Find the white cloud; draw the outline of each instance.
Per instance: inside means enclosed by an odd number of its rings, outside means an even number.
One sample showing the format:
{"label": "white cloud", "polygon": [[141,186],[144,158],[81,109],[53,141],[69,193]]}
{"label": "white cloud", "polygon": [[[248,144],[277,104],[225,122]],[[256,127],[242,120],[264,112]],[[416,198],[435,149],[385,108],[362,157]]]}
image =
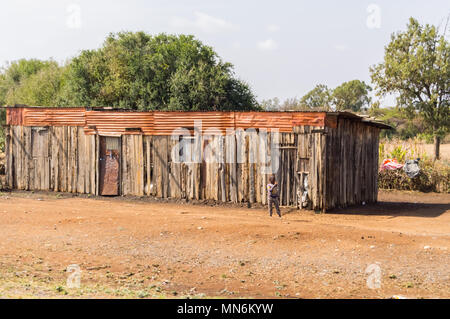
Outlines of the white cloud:
{"label": "white cloud", "polygon": [[280,26],[273,24],[271,24],[267,26],[267,29],[268,31],[273,33],[278,31],[280,30]]}
{"label": "white cloud", "polygon": [[273,39],[270,38],[264,41],[258,42],[258,47],[260,50],[267,51],[273,50],[277,49],[278,45]]}
{"label": "white cloud", "polygon": [[197,29],[206,33],[215,33],[223,31],[230,31],[239,29],[235,25],[223,19],[211,16],[207,14],[200,12],[194,12],[195,17],[193,21],[185,18],[177,17],[172,17],[169,22],[171,26],[176,28],[191,29]]}

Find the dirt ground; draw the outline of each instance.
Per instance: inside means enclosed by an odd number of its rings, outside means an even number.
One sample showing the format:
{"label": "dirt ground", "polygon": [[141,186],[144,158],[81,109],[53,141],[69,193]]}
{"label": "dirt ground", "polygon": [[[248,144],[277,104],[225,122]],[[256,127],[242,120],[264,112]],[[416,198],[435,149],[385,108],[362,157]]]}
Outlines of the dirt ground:
{"label": "dirt ground", "polygon": [[[0,193],[0,298],[51,298],[55,297],[74,298],[206,298],[210,297],[227,298],[245,297],[254,298],[387,298],[397,295],[412,298],[450,298],[450,194],[381,191],[378,204],[339,210],[324,214],[289,208],[282,208],[283,218],[269,217],[264,208],[231,207],[159,202],[120,198],[92,198],[52,193],[24,192]],[[67,288],[66,281],[69,274],[66,270],[70,264],[78,264],[81,270],[81,288]],[[377,273],[380,269],[380,288],[370,289],[367,285]]]}

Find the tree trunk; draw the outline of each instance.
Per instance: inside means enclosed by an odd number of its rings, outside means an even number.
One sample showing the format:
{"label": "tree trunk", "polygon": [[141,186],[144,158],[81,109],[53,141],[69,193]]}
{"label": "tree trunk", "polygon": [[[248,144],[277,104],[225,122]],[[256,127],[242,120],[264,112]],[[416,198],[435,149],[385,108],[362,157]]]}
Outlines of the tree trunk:
{"label": "tree trunk", "polygon": [[440,156],[440,137],[436,135],[434,137],[434,160],[439,160]]}

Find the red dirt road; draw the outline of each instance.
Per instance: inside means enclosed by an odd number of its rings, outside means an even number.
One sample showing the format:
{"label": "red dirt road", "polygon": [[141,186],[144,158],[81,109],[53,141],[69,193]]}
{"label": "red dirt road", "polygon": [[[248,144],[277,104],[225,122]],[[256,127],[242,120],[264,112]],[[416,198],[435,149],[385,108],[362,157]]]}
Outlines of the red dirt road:
{"label": "red dirt road", "polygon": [[[360,298],[389,298],[396,294],[412,298],[450,298],[450,195],[400,192],[379,192],[380,203],[322,214],[286,208],[282,209],[283,218],[269,217],[263,208],[246,208],[151,202],[137,200],[77,197],[47,193],[14,192],[0,194],[0,297],[188,297],[219,297]],[[71,264],[78,264],[82,271],[80,288],[67,289],[65,268]],[[381,270],[381,288],[369,289],[366,282],[376,273],[365,273],[371,263]]]}

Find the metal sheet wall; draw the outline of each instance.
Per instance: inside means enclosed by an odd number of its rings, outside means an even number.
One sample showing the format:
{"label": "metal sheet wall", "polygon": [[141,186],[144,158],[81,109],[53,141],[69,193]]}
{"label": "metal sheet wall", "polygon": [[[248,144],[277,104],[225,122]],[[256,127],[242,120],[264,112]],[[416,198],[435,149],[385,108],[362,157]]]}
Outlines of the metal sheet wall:
{"label": "metal sheet wall", "polygon": [[85,134],[89,135],[96,134],[110,136],[132,135],[136,134],[165,136],[170,135],[178,128],[187,128],[191,130],[201,120],[202,134],[208,133],[212,135],[222,135],[226,134],[227,129],[248,128],[267,129],[277,129],[282,133],[292,132],[293,127],[303,125],[336,127],[336,115],[323,112],[220,112],[216,111],[206,112],[181,112],[177,111],[165,112],[160,111],[144,112],[117,110],[88,110],[84,108],[51,108],[29,107],[12,107],[7,109],[7,124],[12,125],[35,126],[79,126],[84,128]]}

